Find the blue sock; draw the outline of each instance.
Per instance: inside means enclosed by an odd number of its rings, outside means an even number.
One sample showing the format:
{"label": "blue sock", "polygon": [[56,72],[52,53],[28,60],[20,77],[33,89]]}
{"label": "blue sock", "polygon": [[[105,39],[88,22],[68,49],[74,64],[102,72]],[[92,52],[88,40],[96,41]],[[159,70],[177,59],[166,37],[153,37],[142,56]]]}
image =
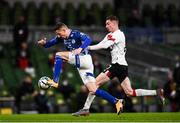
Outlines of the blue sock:
{"label": "blue sock", "polygon": [[62,63],[62,58],[59,56],[55,56],[55,61],[54,68],[53,81],[57,83],[59,82],[60,75],[61,71]]}
{"label": "blue sock", "polygon": [[98,97],[99,96],[113,104],[116,104],[117,103],[117,99],[111,95],[107,92],[103,90],[99,89],[97,89],[95,93]]}

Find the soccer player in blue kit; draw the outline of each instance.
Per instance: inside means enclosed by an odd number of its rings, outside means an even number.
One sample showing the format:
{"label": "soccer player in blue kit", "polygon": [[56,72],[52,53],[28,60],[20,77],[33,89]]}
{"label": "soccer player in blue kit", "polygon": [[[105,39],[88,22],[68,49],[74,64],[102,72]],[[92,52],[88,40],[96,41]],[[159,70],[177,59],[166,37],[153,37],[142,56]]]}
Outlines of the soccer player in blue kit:
{"label": "soccer player in blue kit", "polygon": [[59,43],[60,42],[64,42],[64,46],[66,47],[67,51],[57,52],[55,56],[55,61],[53,79],[48,81],[48,83],[51,87],[58,88],[59,84],[59,80],[62,66],[62,62],[63,60],[71,64],[75,65],[81,77],[83,82],[88,89],[90,93],[103,98],[104,99],[115,105],[118,114],[122,111],[123,107],[123,101],[122,99],[118,99],[114,97],[104,90],[98,89],[95,83],[96,81],[94,76],[93,73],[94,68],[91,56],[89,53],[88,48],[92,41],[89,36],[77,30],[72,30],[65,25],[64,23],[60,22],[58,23],[57,23],[54,30],[57,36],[48,41],[45,40],[47,39],[42,39],[38,41],[38,45],[40,45],[46,48],[48,48]]}

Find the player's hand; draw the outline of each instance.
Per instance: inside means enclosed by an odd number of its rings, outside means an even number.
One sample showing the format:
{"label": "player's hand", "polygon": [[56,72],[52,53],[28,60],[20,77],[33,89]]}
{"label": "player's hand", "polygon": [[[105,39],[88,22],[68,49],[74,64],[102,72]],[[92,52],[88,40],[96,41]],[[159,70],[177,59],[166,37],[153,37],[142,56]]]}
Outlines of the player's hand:
{"label": "player's hand", "polygon": [[46,38],[44,38],[40,40],[36,43],[41,46],[45,45],[47,41],[46,42]]}
{"label": "player's hand", "polygon": [[82,49],[83,48],[80,48],[76,49],[72,51],[73,55],[75,55],[81,53]]}

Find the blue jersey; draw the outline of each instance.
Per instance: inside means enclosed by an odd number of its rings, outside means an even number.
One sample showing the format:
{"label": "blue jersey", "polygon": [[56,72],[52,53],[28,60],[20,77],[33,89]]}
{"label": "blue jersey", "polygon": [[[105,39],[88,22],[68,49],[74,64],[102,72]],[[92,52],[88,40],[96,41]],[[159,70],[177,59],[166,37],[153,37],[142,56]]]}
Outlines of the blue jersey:
{"label": "blue jersey", "polygon": [[82,48],[83,50],[82,49],[81,53],[86,54],[88,54],[88,50],[87,48],[91,43],[92,41],[89,36],[77,30],[72,30],[68,38],[66,39],[60,37],[59,39],[59,37],[55,37],[48,41],[44,46],[46,48],[48,48],[59,43],[59,42],[63,42],[65,47],[68,51],[71,51],[78,48]]}

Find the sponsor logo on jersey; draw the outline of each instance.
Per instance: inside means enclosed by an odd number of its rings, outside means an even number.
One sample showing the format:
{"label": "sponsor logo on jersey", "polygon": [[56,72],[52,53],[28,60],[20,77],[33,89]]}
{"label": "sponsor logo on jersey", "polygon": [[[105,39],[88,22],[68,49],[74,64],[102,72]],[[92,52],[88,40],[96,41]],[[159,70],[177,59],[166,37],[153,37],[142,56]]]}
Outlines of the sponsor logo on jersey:
{"label": "sponsor logo on jersey", "polygon": [[115,41],[115,37],[114,39],[113,37],[110,33],[107,37],[108,40]]}

